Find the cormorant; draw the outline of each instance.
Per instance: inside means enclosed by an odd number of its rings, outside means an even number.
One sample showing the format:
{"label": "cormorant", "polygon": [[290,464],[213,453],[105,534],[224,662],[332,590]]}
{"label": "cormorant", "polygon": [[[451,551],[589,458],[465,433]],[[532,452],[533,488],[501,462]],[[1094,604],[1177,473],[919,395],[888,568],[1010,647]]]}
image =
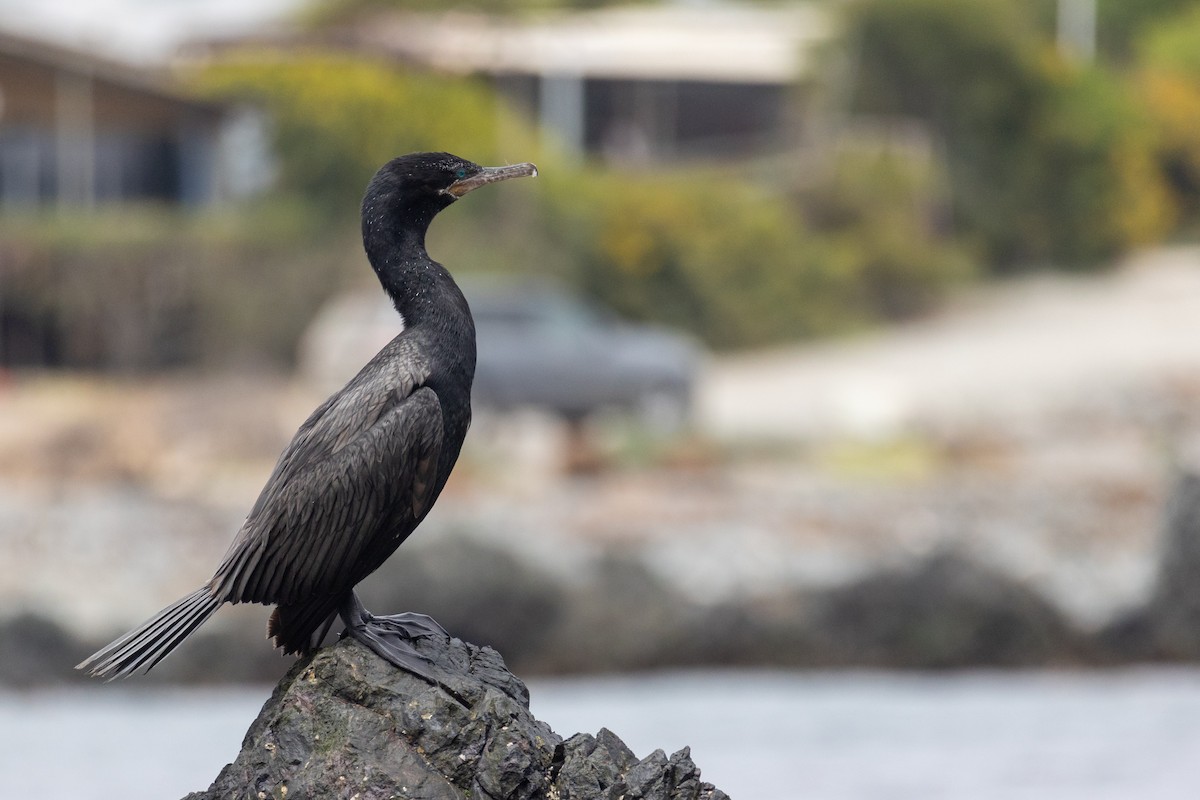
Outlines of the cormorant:
{"label": "cormorant", "polygon": [[365,611],[353,587],[380,566],[423,520],[450,476],[471,420],[470,395],[476,360],[475,328],[468,304],[448,271],[426,253],[425,235],[434,215],[468,192],[495,181],[538,174],[533,164],[486,168],[448,153],[415,153],[391,160],[370,180],[362,204],[362,237],[370,264],[403,320],[404,329],[347,384],[314,411],[288,444],[212,579],[77,666],[109,680],[152,668],[226,603],[274,604],[267,635],[287,654],[305,654],[317,648],[339,615],[350,635],[396,665],[434,681],[408,640],[416,636],[447,635],[431,618],[413,613],[378,618]]}

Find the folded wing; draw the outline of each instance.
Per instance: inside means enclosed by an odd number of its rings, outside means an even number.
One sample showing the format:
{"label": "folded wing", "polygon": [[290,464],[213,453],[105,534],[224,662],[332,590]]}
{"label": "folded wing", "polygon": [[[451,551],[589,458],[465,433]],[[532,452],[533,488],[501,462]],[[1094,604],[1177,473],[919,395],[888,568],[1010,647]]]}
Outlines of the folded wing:
{"label": "folded wing", "polygon": [[213,594],[228,601],[284,604],[342,595],[380,565],[411,532],[432,503],[437,490],[437,470],[443,439],[442,409],[435,391],[424,386],[402,396],[400,386],[384,394],[343,392],[315,412],[280,459],[275,470],[214,577]]}

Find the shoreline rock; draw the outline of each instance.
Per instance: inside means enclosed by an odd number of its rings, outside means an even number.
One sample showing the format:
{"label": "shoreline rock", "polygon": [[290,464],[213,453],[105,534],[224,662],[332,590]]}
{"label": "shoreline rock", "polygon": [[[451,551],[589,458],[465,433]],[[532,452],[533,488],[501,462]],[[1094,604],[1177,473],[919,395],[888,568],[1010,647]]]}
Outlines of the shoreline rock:
{"label": "shoreline rock", "polygon": [[640,760],[609,730],[563,738],[529,712],[529,692],[494,650],[453,639],[448,642],[421,640],[415,646],[438,667],[444,686],[438,687],[387,663],[353,640],[344,640],[298,662],[279,683],[246,734],[240,754],[222,770],[208,790],[190,793],[184,800],[226,800],[230,798],[385,798],[418,797],[430,800],[558,798],[562,800],[607,800],[620,796],[650,800],[729,800],[725,793],[703,781],[687,747],[668,757],[661,749]]}
{"label": "shoreline rock", "polygon": [[[1036,586],[971,553],[950,548],[867,573],[842,585],[741,597],[710,604],[699,603],[649,567],[636,553],[614,552],[599,558],[569,583],[489,543],[466,535],[412,550],[387,565],[367,584],[364,598],[370,608],[427,612],[456,634],[505,652],[518,672],[539,675],[704,667],[959,669],[964,668],[1109,667],[1142,663],[1200,663],[1200,592],[1194,579],[1200,564],[1200,473],[1182,466],[1176,471],[1159,523],[1157,568],[1150,596],[1097,626],[1083,626]],[[263,642],[264,611],[254,607],[231,610],[148,676],[157,683],[275,682],[291,665]],[[0,686],[30,687],[84,679],[70,667],[121,630],[83,639],[48,614],[28,612],[0,618]],[[597,628],[612,633],[603,643],[591,634]]]}

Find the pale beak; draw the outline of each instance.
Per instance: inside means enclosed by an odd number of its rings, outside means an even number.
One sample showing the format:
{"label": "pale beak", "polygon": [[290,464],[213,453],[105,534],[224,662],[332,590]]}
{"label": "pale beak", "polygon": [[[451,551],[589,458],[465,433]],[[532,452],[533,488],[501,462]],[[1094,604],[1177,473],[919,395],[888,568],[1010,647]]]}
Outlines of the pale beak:
{"label": "pale beak", "polygon": [[518,177],[535,177],[538,173],[536,166],[531,163],[522,163],[513,165],[500,167],[485,167],[479,172],[457,181],[443,191],[458,198],[471,191],[487,184]]}

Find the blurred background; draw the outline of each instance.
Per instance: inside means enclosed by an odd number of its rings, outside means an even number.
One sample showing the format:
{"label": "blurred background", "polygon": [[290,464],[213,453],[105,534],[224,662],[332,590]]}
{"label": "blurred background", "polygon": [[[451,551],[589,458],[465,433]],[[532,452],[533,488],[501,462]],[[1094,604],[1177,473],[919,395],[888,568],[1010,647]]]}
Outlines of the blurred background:
{"label": "blurred background", "polygon": [[495,646],[533,689],[533,708],[562,735],[611,727],[640,754],[690,745],[706,779],[738,798],[1191,798],[1200,743],[1200,451],[1200,3],[1195,0],[853,0],[606,3],[602,0],[163,0],[0,0],[0,732],[0,795],[159,798],[205,787],[229,759],[271,685],[291,666],[264,643],[265,608],[227,609],[149,677],[115,687],[88,683],[70,668],[84,656],[208,578],[295,427],[400,328],[360,251],[357,202],[374,169],[404,151],[445,149],[484,164],[536,161],[541,177],[479,193],[438,217],[428,248],[461,279],[480,325],[476,420],[456,472],[423,528],[364,587],[368,607],[429,612],[458,637]]}

